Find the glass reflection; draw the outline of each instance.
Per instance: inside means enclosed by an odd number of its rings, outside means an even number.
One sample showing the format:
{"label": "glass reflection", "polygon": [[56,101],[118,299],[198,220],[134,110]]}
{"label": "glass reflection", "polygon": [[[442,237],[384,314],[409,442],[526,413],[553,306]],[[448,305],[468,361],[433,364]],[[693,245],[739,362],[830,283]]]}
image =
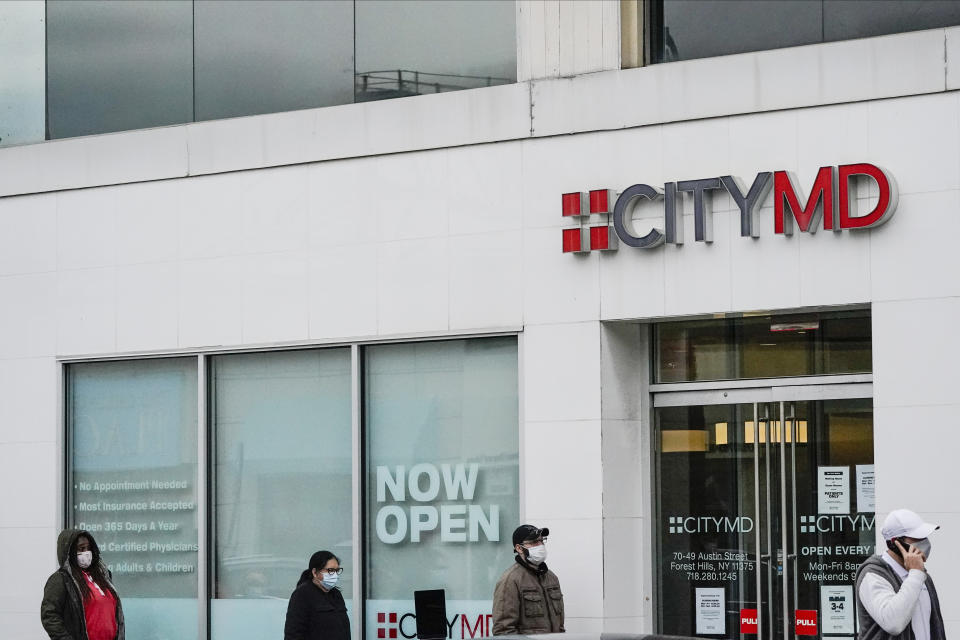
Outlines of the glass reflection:
{"label": "glass reflection", "polygon": [[[509,537],[519,521],[517,342],[513,337],[375,346],[365,349],[366,512],[367,516],[366,599],[368,637],[376,638],[377,612],[392,611],[401,616],[413,612],[413,590],[445,588],[448,603],[455,601],[462,621],[481,635],[489,635],[492,593],[498,576],[513,562]],[[411,621],[405,633],[414,632]]]}
{"label": "glass reflection", "polygon": [[67,378],[67,420],[72,465],[70,525],[93,532],[111,571],[123,604],[128,637],[161,640],[183,640],[197,637],[198,550],[197,489],[197,373],[195,357],[151,360],[76,364],[69,367]]}
{"label": "glass reflection", "polygon": [[516,79],[515,3],[511,0],[364,1],[342,0],[168,0],[160,3],[135,0],[49,0],[48,2],[0,2],[0,107],[5,118],[0,123],[0,145],[253,115],[513,83]]}
{"label": "glass reflection", "polygon": [[283,628],[288,599],[312,553],[322,548],[334,552],[346,567],[339,586],[349,604],[355,570],[349,565],[352,557],[351,373],[349,349],[217,356],[212,359],[213,389],[211,415],[215,433],[214,599],[211,603],[212,638],[271,637]]}
{"label": "glass reflection", "polygon": [[419,0],[400,2],[393,0],[368,0],[356,3],[356,102],[467,89],[516,82],[516,52],[515,3],[511,0]]}
{"label": "glass reflection", "polygon": [[47,64],[48,134],[51,139],[184,123],[193,120],[193,77],[192,58],[193,40],[192,3],[188,0],[170,0],[166,2],[144,2],[129,0],[96,1],[48,0],[47,5]]}
{"label": "glass reflection", "polygon": [[806,0],[710,0],[662,0],[651,3],[651,16],[654,26],[651,33],[655,62],[667,62],[874,36],[960,24],[960,4],[952,0],[912,0],[908,2],[892,2],[888,0],[823,0],[817,3]]}
{"label": "glass reflection", "polygon": [[353,3],[349,0],[331,0],[322,2],[230,0],[198,0],[195,5],[196,120],[205,120],[277,112],[350,103],[353,99]]}

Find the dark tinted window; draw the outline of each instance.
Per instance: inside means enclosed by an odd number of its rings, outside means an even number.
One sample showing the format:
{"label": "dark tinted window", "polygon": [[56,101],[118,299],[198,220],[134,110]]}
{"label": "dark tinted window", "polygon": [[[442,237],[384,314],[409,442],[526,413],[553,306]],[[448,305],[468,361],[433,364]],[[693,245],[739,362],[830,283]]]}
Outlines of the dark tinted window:
{"label": "dark tinted window", "polygon": [[47,16],[46,79],[42,30],[30,27],[43,18],[43,7],[0,7],[0,55],[0,97],[0,107],[9,117],[0,124],[0,145],[37,140],[44,136],[43,80],[47,80],[47,138],[59,138],[327,106],[512,83],[516,80],[516,4],[512,0],[168,0],[50,0],[45,4]]}
{"label": "dark tinted window", "polygon": [[188,0],[171,0],[166,2],[49,0],[47,4],[47,69],[49,138],[59,138],[190,122],[193,116],[192,21],[192,3]]}
{"label": "dark tinted window", "polygon": [[960,3],[953,0],[912,0],[908,2],[896,2],[889,0],[777,0],[658,0],[650,3],[651,51],[654,62],[666,62],[881,35],[960,24]]}
{"label": "dark tinted window", "polygon": [[356,4],[356,65],[357,77],[356,98],[357,102],[403,96],[450,91],[516,82],[516,54],[515,3],[511,0],[411,0],[400,2],[393,0],[365,0]]}
{"label": "dark tinted window", "polygon": [[224,0],[196,2],[196,120],[203,120],[277,112],[349,103],[353,101],[353,3],[349,0],[333,0],[324,2]]}

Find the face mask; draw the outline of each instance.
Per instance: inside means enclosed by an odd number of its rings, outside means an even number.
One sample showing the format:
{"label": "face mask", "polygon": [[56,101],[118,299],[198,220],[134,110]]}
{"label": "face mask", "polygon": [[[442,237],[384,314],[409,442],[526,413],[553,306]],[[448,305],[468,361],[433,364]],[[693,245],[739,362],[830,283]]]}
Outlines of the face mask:
{"label": "face mask", "polygon": [[322,584],[325,589],[329,590],[336,586],[339,578],[339,574],[331,574],[324,572],[322,580]]}
{"label": "face mask", "polygon": [[542,544],[527,549],[527,558],[530,563],[535,565],[539,565],[543,563],[547,556],[547,552],[546,545]]}
{"label": "face mask", "polygon": [[93,555],[92,551],[85,551],[77,554],[77,562],[80,568],[85,569],[89,568],[92,563]]}
{"label": "face mask", "polygon": [[920,539],[912,544],[923,554],[926,560],[929,560],[931,552],[932,545],[928,539]]}

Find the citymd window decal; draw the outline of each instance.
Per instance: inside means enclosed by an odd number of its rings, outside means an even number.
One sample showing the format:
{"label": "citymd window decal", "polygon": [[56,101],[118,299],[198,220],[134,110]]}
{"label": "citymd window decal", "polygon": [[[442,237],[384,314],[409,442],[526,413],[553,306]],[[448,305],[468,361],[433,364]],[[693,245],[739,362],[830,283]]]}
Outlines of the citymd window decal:
{"label": "citymd window decal", "polygon": [[460,640],[491,635],[492,593],[499,575],[514,561],[509,534],[519,522],[519,416],[516,338],[511,337],[370,346],[364,349],[364,418],[366,497],[365,602],[366,638],[388,640],[416,638],[414,590],[445,589],[448,638]]}

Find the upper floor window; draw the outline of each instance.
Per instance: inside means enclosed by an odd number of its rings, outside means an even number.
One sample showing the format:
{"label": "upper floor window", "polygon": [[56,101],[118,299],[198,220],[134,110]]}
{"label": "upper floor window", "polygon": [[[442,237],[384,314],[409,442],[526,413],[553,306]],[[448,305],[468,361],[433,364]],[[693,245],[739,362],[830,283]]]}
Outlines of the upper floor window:
{"label": "upper floor window", "polygon": [[892,2],[888,0],[776,0],[648,0],[649,60],[654,63],[675,61],[882,35],[956,25],[960,24],[960,4],[952,0],[912,0],[908,2]]}
{"label": "upper floor window", "polygon": [[514,0],[49,0],[42,2],[0,4],[0,145],[6,145],[223,118],[296,110],[504,84],[516,81],[516,23]]}

